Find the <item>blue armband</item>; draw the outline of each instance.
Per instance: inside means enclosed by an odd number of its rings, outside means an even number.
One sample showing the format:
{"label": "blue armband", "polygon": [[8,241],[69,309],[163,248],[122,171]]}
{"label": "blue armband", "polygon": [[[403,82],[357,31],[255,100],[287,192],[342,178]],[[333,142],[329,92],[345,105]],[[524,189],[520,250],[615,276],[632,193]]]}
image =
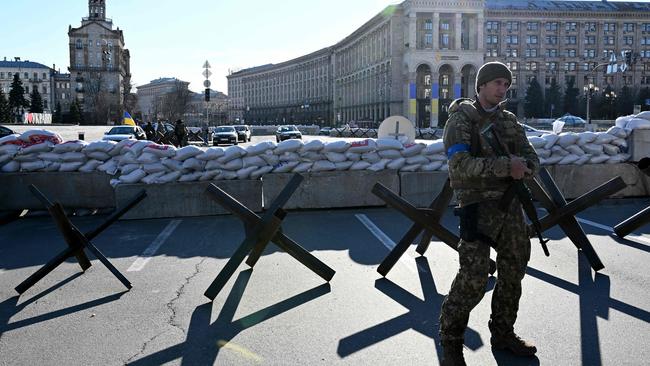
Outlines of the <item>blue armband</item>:
{"label": "blue armband", "polygon": [[455,144],[448,149],[447,152],[448,159],[452,159],[451,158],[455,153],[462,152],[469,152],[470,150],[470,145],[468,144]]}

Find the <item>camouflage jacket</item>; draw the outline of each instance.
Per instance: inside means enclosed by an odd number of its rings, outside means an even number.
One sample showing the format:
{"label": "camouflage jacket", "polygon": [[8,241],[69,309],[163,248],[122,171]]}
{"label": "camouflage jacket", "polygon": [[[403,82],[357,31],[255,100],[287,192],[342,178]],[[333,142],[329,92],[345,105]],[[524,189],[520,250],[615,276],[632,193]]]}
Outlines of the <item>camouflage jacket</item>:
{"label": "camouflage jacket", "polygon": [[495,112],[489,113],[483,110],[478,102],[468,99],[458,99],[452,103],[449,109],[449,117],[444,130],[444,144],[448,155],[449,173],[451,184],[455,191],[460,204],[465,205],[482,201],[499,199],[512,182],[510,169],[511,165],[510,157],[497,156],[480,134],[481,130],[492,122],[496,125],[494,129],[504,147],[510,154],[523,158],[533,173],[525,178],[529,178],[538,172],[539,166],[539,160],[533,148],[528,141],[523,127],[519,124],[515,115],[504,109],[501,104]]}

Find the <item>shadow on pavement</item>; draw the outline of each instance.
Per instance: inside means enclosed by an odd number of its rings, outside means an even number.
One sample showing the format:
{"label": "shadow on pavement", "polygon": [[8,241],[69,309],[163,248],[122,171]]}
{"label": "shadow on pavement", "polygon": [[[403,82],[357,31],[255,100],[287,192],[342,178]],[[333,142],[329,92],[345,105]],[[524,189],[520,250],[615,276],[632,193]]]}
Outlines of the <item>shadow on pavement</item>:
{"label": "shadow on pavement", "polygon": [[219,353],[222,348],[234,349],[251,362],[261,362],[260,357],[236,345],[229,343],[233,338],[243,331],[256,325],[326,294],[331,291],[329,283],[323,284],[253,313],[237,320],[233,318],[252,273],[252,268],[239,273],[231,291],[214,323],[210,324],[213,303],[206,303],[197,307],[192,314],[185,342],[128,363],[132,365],[158,365],[182,358],[181,365],[210,365],[214,364]]}
{"label": "shadow on pavement", "polygon": [[[341,357],[346,357],[356,352],[410,329],[414,330],[428,337],[433,339],[439,363],[441,361],[442,351],[438,334],[438,321],[440,308],[445,296],[438,292],[426,257],[420,256],[416,260],[420,282],[423,290],[424,300],[413,295],[386,278],[377,279],[374,285],[377,289],[410,310],[406,313],[346,337],[340,340],[337,352]],[[468,327],[465,334],[465,345],[472,350],[480,348],[483,344],[479,334]]]}

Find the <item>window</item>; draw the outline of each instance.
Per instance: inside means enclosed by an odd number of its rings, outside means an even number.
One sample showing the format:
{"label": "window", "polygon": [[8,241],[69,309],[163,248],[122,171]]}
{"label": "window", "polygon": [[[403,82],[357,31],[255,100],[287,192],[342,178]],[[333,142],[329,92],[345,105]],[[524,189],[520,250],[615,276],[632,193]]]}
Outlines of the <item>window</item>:
{"label": "window", "polygon": [[444,48],[448,48],[449,46],[449,34],[445,34],[447,33],[441,35],[441,46]]}
{"label": "window", "polygon": [[512,62],[507,62],[506,65],[507,65],[509,69],[513,71],[518,70],[518,62],[514,61]]}
{"label": "window", "polygon": [[47,99],[43,99],[43,105],[44,109],[48,109],[49,108],[48,105],[48,101]]}
{"label": "window", "polygon": [[42,78],[43,80],[47,80],[47,73],[42,73]]}
{"label": "window", "polygon": [[641,30],[646,32],[650,32],[650,23],[643,23],[641,26]]}
{"label": "window", "polygon": [[517,85],[517,74],[512,74],[512,81],[511,85]]}
{"label": "window", "polygon": [[443,21],[440,21],[440,30],[447,31],[451,30],[450,29],[450,25],[449,21],[445,20],[441,20]]}
{"label": "window", "polygon": [[535,48],[527,48],[525,51],[525,57],[537,57],[538,55],[537,49]]}
{"label": "window", "polygon": [[4,72],[0,72],[0,79],[4,79],[5,77],[5,73]]}
{"label": "window", "polygon": [[565,30],[568,31],[577,31],[577,23],[575,22],[566,22],[565,25]]}
{"label": "window", "polygon": [[547,22],[545,25],[545,29],[548,31],[557,31],[558,29],[558,23],[556,22]]}
{"label": "window", "polygon": [[518,57],[518,50],[516,49],[509,48],[507,49],[506,50],[506,56],[509,57]]}
{"label": "window", "polygon": [[597,26],[595,22],[586,22],[585,24],[584,22],[584,27],[585,31],[590,32],[595,32],[597,28]]}
{"label": "window", "polygon": [[486,24],[486,29],[489,31],[498,31],[499,29],[499,22],[495,21],[487,21]]}
{"label": "window", "polygon": [[556,71],[558,68],[558,63],[556,62],[545,62],[546,70],[552,71]]}
{"label": "window", "polygon": [[485,56],[488,57],[497,57],[498,55],[497,49],[486,49],[486,53]]}
{"label": "window", "polygon": [[646,85],[650,84],[650,76],[641,76],[641,84],[645,84]]}
{"label": "window", "polygon": [[47,94],[47,86],[42,86],[42,92],[43,94]]}
{"label": "window", "polygon": [[616,23],[604,23],[604,32],[610,32],[608,31],[615,32],[616,30]]}
{"label": "window", "polygon": [[527,22],[527,30],[530,31],[537,31],[539,27],[539,22]]}
{"label": "window", "polygon": [[606,45],[614,45],[614,36],[604,36],[603,39],[603,43]]}
{"label": "window", "polygon": [[498,44],[498,36],[496,35],[487,35],[486,39],[487,44]]}
{"label": "window", "polygon": [[590,69],[590,63],[588,62],[586,62],[582,64],[582,71],[589,71]]}
{"label": "window", "polygon": [[576,69],[576,62],[566,62],[564,67],[565,71],[575,71]]}
{"label": "window", "polygon": [[81,39],[77,39],[76,42],[75,48],[78,49],[83,49],[83,43]]}
{"label": "window", "polygon": [[536,71],[537,69],[537,62],[532,61],[528,61],[525,66],[525,70],[532,71]]}
{"label": "window", "polygon": [[650,45],[650,37],[642,37],[641,40],[641,45]]}
{"label": "window", "polygon": [[583,52],[583,56],[586,58],[595,58],[596,56],[596,50],[594,49],[585,49]]}
{"label": "window", "polygon": [[25,72],[24,74],[24,78],[26,81],[29,77],[27,72]]}
{"label": "window", "polygon": [[624,23],[623,28],[624,32],[634,32],[635,28],[635,24],[633,23]]}
{"label": "window", "polygon": [[603,57],[607,59],[608,59],[613,55],[615,54],[615,51],[611,49],[606,49],[604,50],[603,51]]}
{"label": "window", "polygon": [[506,38],[506,44],[518,44],[518,36],[516,35],[507,35]]}
{"label": "window", "polygon": [[433,34],[429,33],[426,33],[424,39],[426,45],[432,45],[433,41]]}
{"label": "window", "polygon": [[568,45],[575,45],[577,42],[577,37],[575,36],[566,36],[565,39],[565,44]]}
{"label": "window", "polygon": [[509,31],[518,31],[519,29],[519,22],[517,21],[510,21],[506,22],[506,29]]}
{"label": "window", "polygon": [[546,76],[545,79],[545,84],[548,85],[552,84],[554,80],[555,81],[556,81],[556,77],[554,76]]}
{"label": "window", "polygon": [[533,82],[531,81],[536,79],[536,76],[534,75],[527,75],[526,78],[527,83],[530,83]]}
{"label": "window", "polygon": [[558,57],[558,50],[556,49],[546,49],[545,52],[545,56],[548,57]]}
{"label": "window", "polygon": [[594,36],[585,36],[584,44],[587,45],[595,45],[596,43],[596,37]]}
{"label": "window", "polygon": [[551,45],[557,44],[557,36],[546,36],[546,44],[553,44]]}
{"label": "window", "polygon": [[431,19],[426,19],[424,23],[424,29],[427,30],[433,30],[433,24]]}
{"label": "window", "polygon": [[93,43],[92,44],[92,40],[89,39],[88,42],[88,47],[92,47]]}
{"label": "window", "polygon": [[632,83],[632,76],[630,75],[624,75],[623,77],[622,75],[623,83],[626,85],[631,85]]}
{"label": "window", "polygon": [[538,42],[538,36],[536,35],[528,35],[526,40],[527,44],[537,44]]}
{"label": "window", "polygon": [[565,57],[576,57],[576,49],[566,49],[565,52]]}
{"label": "window", "polygon": [[623,39],[625,45],[633,45],[633,36],[624,36]]}

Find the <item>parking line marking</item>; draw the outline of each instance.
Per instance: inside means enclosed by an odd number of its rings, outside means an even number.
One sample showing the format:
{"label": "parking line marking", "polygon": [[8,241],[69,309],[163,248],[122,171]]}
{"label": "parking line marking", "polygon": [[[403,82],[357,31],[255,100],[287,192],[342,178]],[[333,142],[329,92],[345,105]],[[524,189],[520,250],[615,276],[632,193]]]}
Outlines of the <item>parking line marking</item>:
{"label": "parking line marking", "polygon": [[[396,243],[382,231],[364,214],[355,214],[355,217],[376,237],[390,252],[396,245]],[[403,257],[399,258],[399,262],[406,266],[409,270],[415,273],[415,263],[404,261]]]}
{"label": "parking line marking", "polygon": [[[579,222],[605,230],[611,233],[614,233],[614,229],[611,227],[607,226],[588,220],[576,217],[576,218]],[[642,236],[634,234],[628,234],[625,238],[625,239],[633,241],[640,242],[644,244],[650,244],[650,240]]]}
{"label": "parking line marking", "polygon": [[134,262],[127,270],[127,272],[131,272],[138,271],[142,270],[154,254],[157,252],[160,247],[167,239],[181,222],[182,220],[171,220],[165,228],[156,238],[144,251]]}

